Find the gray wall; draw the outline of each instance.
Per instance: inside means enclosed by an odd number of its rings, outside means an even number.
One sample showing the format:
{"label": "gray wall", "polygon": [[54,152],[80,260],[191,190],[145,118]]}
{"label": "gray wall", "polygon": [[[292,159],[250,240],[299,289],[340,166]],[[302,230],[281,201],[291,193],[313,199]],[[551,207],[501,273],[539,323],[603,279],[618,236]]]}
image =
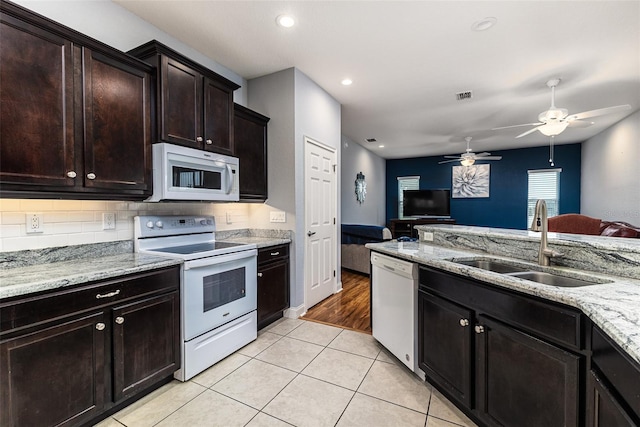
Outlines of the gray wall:
{"label": "gray wall", "polygon": [[582,214],[606,220],[625,221],[640,227],[640,111],[624,119],[615,125],[582,143],[581,210]]}
{"label": "gray wall", "polygon": [[45,1],[13,0],[18,4],[35,12],[120,50],[127,51],[153,39],[160,41],[193,60],[209,68],[217,73],[242,86],[234,94],[234,101],[246,106],[246,80],[236,73],[186,45],[120,6],[110,1],[77,1],[51,0]]}
{"label": "gray wall", "polygon": [[[341,224],[348,224],[385,225],[386,186],[385,182],[386,170],[386,161],[357,143],[343,135],[342,140],[342,160],[340,164],[341,176],[341,185],[340,189],[342,206],[341,213]],[[365,175],[367,193],[363,203],[358,202],[355,195],[355,184],[356,176],[360,171]]]}
{"label": "gray wall", "polygon": [[[279,228],[294,230],[294,237],[291,254],[292,269],[291,282],[291,307],[296,308],[304,305],[304,252],[305,248],[304,165],[305,135],[337,150],[338,164],[340,159],[341,108],[338,102],[303,73],[296,69],[292,68],[249,81],[249,107],[271,118],[268,129],[269,150],[268,155],[269,179],[268,187],[269,197],[266,204],[253,206],[251,218],[256,227]],[[288,219],[285,224],[268,223],[269,210],[285,210]]]}

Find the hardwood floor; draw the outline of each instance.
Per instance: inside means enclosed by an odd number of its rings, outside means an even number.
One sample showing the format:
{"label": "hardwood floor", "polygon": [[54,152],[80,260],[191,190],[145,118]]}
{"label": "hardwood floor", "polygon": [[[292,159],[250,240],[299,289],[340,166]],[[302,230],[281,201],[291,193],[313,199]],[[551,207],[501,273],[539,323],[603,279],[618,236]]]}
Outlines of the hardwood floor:
{"label": "hardwood floor", "polygon": [[304,319],[355,330],[371,334],[370,317],[370,301],[369,276],[348,270],[342,269],[342,284],[343,288],[342,292],[330,296],[307,311],[303,318]]}

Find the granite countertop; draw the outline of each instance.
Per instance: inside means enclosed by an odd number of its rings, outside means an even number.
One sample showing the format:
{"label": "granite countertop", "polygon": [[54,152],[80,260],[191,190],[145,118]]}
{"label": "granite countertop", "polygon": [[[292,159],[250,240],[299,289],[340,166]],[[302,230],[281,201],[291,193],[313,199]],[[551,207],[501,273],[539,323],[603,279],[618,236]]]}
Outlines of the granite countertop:
{"label": "granite countertop", "polygon": [[128,275],[182,264],[181,260],[135,253],[122,253],[81,259],[44,263],[0,270],[0,299],[21,296],[38,292],[45,291]]}
{"label": "granite countertop", "polygon": [[[606,333],[637,362],[640,363],[640,290],[640,279],[614,276],[603,273],[582,272],[566,267],[540,267],[535,263],[513,258],[463,249],[447,248],[422,242],[398,242],[394,240],[381,243],[372,243],[365,245],[369,249],[468,277],[491,283],[497,286],[514,290],[578,308]],[[542,270],[579,278],[584,277],[592,281],[611,281],[611,283],[598,284],[576,288],[566,288],[547,285],[456,263],[455,260],[468,260],[487,257],[530,266],[532,270]]]}
{"label": "granite countertop", "polygon": [[291,243],[291,240],[287,238],[265,237],[249,236],[247,237],[233,237],[221,239],[219,240],[221,241],[237,243],[255,244],[258,249],[262,248]]}

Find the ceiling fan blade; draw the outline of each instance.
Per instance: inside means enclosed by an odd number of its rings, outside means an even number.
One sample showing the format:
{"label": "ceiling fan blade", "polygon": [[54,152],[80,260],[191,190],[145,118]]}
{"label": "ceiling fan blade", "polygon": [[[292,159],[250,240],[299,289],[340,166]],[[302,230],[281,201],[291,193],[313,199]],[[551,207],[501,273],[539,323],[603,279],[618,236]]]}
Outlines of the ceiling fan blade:
{"label": "ceiling fan blade", "polygon": [[476,159],[477,158],[480,157],[484,157],[489,156],[492,154],[488,152],[483,152],[481,153],[475,154]]}
{"label": "ceiling fan blade", "polygon": [[483,160],[481,161],[488,160],[501,160],[502,158],[502,156],[490,156],[488,157],[484,157],[476,159],[479,160]]}
{"label": "ceiling fan blade", "polygon": [[592,123],[594,122],[579,120],[574,120],[569,122],[568,127],[577,128],[581,128],[588,127],[594,124]]}
{"label": "ceiling fan blade", "polygon": [[501,127],[492,128],[491,130],[497,130],[513,128],[517,127],[528,126],[534,126],[543,125],[543,123],[537,122],[535,123],[531,123],[514,125]]}
{"label": "ceiling fan blade", "polygon": [[544,125],[540,126],[538,126],[527,131],[515,137],[518,138],[525,136],[534,132]]}
{"label": "ceiling fan blade", "polygon": [[446,158],[453,159],[457,159],[459,160],[463,159],[459,156],[443,156]]}
{"label": "ceiling fan blade", "polygon": [[453,162],[457,162],[463,159],[457,158],[459,159],[447,160],[446,160],[438,162],[438,164],[441,164]]}
{"label": "ceiling fan blade", "polygon": [[588,118],[610,114],[619,112],[631,109],[631,106],[627,104],[617,106],[609,107],[573,114],[567,117],[566,120],[571,121],[580,120]]}

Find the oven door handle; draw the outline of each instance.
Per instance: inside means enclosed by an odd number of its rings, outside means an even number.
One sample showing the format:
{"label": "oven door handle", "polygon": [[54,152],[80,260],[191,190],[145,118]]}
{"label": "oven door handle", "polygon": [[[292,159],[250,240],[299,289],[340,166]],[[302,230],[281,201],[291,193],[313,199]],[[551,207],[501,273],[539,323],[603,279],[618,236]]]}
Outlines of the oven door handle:
{"label": "oven door handle", "polygon": [[257,249],[251,249],[222,255],[218,255],[189,261],[185,261],[184,266],[184,270],[188,270],[197,268],[208,267],[218,265],[223,263],[236,261],[245,259],[253,257],[257,257]]}

